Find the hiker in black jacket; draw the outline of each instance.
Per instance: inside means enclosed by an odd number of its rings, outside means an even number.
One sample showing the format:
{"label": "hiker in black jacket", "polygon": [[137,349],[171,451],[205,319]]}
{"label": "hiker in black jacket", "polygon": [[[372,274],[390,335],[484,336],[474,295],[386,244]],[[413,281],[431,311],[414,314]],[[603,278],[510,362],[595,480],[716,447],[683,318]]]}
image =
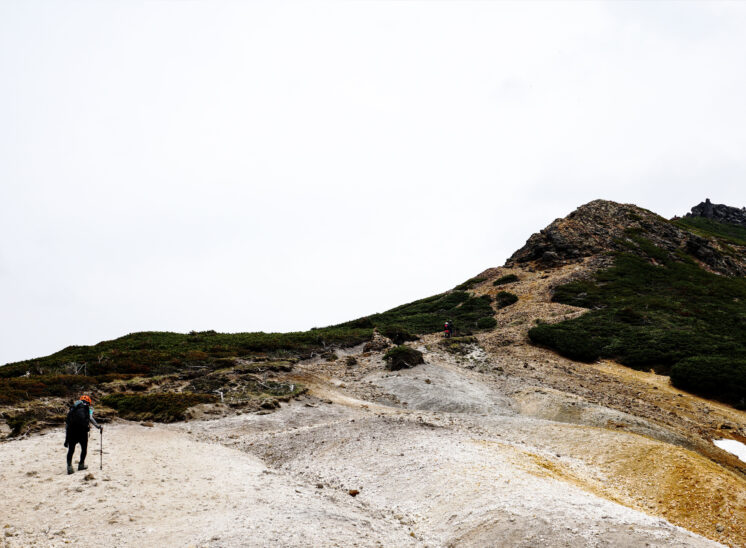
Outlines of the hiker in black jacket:
{"label": "hiker in black jacket", "polygon": [[67,473],[71,475],[74,471],[72,465],[72,460],[76,444],[80,444],[81,448],[78,470],[83,470],[87,469],[85,462],[87,451],[88,435],[91,423],[102,432],[102,428],[93,417],[92,400],[88,395],[82,395],[80,400],[76,401],[70,409],[66,418],[66,436],[64,446],[68,448],[67,455]]}

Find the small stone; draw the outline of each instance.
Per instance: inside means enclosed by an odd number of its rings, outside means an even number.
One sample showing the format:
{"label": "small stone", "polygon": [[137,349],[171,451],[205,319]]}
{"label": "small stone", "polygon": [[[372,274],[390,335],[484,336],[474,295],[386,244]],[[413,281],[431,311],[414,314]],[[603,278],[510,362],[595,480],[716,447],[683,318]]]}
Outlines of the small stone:
{"label": "small stone", "polygon": [[359,490],[356,489],[352,489],[348,491],[348,493],[350,496],[355,497],[359,494]]}
{"label": "small stone", "polygon": [[321,483],[317,483],[316,486],[317,489],[323,489],[324,487],[325,486]]}
{"label": "small stone", "polygon": [[96,478],[94,476],[92,473],[89,473],[85,475],[83,479],[85,481],[90,481]]}
{"label": "small stone", "polygon": [[717,524],[716,527],[717,532],[722,533],[724,530],[725,529],[723,525],[721,524]]}
{"label": "small stone", "polygon": [[150,422],[143,422],[142,421],[141,426],[145,427],[152,428],[154,427],[154,423]]}
{"label": "small stone", "polygon": [[427,384],[431,384],[431,380],[428,378],[429,379],[425,379],[424,382]]}

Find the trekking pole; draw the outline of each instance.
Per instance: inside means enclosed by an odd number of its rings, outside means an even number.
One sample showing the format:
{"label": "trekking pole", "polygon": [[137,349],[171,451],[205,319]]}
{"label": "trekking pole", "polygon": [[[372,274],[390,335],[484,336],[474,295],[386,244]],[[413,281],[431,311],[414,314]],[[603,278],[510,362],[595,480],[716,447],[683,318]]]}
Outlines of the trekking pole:
{"label": "trekking pole", "polygon": [[102,470],[103,462],[103,454],[102,431],[102,427],[100,430],[100,470]]}

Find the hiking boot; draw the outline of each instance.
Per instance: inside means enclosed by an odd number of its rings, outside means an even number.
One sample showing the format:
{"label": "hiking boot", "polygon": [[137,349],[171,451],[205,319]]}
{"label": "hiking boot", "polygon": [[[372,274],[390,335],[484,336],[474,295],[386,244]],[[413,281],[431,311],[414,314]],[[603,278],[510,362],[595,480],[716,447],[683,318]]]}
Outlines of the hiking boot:
{"label": "hiking boot", "polygon": [[67,475],[75,473],[72,465],[67,465]]}
{"label": "hiking boot", "polygon": [[79,463],[78,470],[86,470],[88,468],[87,465],[83,464],[84,463]]}

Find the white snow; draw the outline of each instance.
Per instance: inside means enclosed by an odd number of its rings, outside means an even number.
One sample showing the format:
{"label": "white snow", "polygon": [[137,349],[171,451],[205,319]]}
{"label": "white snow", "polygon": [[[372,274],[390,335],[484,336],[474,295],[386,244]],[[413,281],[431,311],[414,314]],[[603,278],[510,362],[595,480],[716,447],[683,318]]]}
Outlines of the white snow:
{"label": "white snow", "polygon": [[727,439],[722,439],[720,440],[713,440],[713,443],[718,447],[728,452],[737,456],[742,461],[746,462],[746,444],[735,440]]}

